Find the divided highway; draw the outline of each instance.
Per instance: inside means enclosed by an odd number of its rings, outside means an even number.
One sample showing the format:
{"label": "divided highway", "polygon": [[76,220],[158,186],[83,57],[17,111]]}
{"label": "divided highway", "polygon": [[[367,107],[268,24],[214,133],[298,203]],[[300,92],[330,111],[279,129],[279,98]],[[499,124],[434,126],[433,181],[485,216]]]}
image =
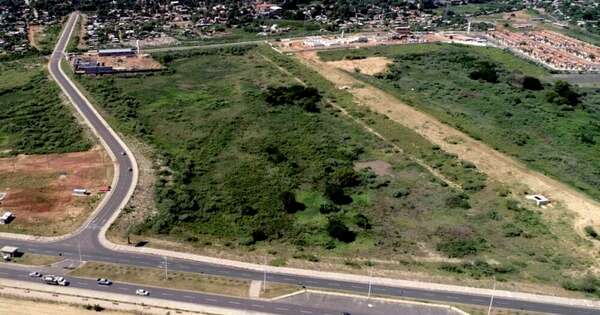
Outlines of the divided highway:
{"label": "divided highway", "polygon": [[[69,237],[49,242],[11,238],[0,238],[0,245],[18,246],[22,251],[50,255],[59,255],[75,260],[79,259],[79,247],[84,261],[97,261],[157,268],[163,266],[164,258],[156,255],[116,251],[105,248],[99,240],[104,227],[111,222],[111,219],[128,200],[137,182],[137,168],[135,160],[129,151],[125,145],[103,120],[60,69],[60,63],[70,36],[76,24],[77,14],[73,13],[70,17],[54,51],[50,59],[49,70],[61,88],[115,158],[117,165],[116,173],[118,178],[113,184],[113,190],[94,215],[82,228]],[[490,302],[490,296],[465,293],[449,292],[431,289],[420,289],[373,285],[371,293],[391,296],[445,302],[487,306]],[[263,273],[259,271],[242,269],[215,264],[172,258],[168,262],[170,270],[200,273],[257,280],[263,280]],[[512,309],[561,314],[600,314],[600,309],[592,309],[577,305],[568,305],[532,302],[519,299],[494,297],[494,306]],[[288,274],[268,274],[267,280],[273,282],[299,284],[309,287],[340,290],[366,294],[368,290],[368,284],[348,281],[340,281]],[[219,297],[216,305],[239,309],[258,310],[251,305],[261,305],[273,313],[286,314],[300,314],[302,310],[324,314],[326,311],[289,305],[284,312],[276,309],[282,305],[269,302]],[[205,304],[209,295],[201,294],[186,294],[195,298],[188,299],[172,290],[160,289],[174,296],[166,296],[160,298]],[[125,288],[133,294],[136,290],[123,284],[117,284],[109,288],[91,287],[99,290]],[[20,277],[11,273],[6,273],[0,268],[0,277]]]}

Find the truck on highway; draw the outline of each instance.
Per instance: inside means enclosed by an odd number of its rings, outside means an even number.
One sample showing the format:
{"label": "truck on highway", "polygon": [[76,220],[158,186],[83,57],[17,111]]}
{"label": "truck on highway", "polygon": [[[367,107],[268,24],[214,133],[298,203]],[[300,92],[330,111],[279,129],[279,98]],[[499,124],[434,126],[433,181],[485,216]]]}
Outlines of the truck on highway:
{"label": "truck on highway", "polygon": [[69,282],[63,277],[51,275],[47,275],[42,278],[42,279],[46,284],[64,286],[68,286],[69,284]]}

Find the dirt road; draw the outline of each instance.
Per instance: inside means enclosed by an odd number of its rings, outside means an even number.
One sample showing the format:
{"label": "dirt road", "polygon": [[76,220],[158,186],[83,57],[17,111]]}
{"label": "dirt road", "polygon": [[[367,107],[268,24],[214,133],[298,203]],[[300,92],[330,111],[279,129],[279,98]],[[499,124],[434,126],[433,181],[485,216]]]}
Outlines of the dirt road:
{"label": "dirt road", "polygon": [[[412,129],[433,143],[438,145],[446,151],[457,155],[462,159],[473,162],[477,167],[491,178],[512,187],[524,185],[528,187],[531,192],[543,194],[550,197],[555,204],[561,205],[576,214],[575,223],[576,229],[580,235],[584,235],[583,228],[587,225],[599,226],[600,222],[600,203],[569,186],[535,171],[531,170],[523,164],[503,154],[457,130],[441,122],[429,115],[419,111],[377,88],[355,79],[349,74],[337,68],[335,64],[320,61],[315,52],[302,52],[297,54],[299,60],[332,82],[338,87],[350,87],[349,91],[354,95],[356,102],[384,115],[408,128]],[[449,143],[445,140],[450,137],[463,139],[458,143]],[[554,207],[545,211],[553,211]]]}

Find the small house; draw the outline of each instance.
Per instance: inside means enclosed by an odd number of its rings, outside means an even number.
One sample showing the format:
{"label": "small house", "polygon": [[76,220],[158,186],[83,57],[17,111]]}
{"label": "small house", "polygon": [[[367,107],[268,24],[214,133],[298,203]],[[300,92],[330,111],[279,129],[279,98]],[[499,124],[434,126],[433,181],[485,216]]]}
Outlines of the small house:
{"label": "small house", "polygon": [[546,197],[542,195],[530,195],[526,197],[527,199],[532,200],[536,203],[537,206],[541,207],[546,205],[550,203],[550,200]]}

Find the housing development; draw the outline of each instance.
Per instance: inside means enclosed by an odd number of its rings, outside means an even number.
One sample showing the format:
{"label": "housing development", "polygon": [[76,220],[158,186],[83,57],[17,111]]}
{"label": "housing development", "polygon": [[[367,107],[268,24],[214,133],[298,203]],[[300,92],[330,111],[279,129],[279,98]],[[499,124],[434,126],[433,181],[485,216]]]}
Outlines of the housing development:
{"label": "housing development", "polygon": [[281,314],[305,315],[472,314],[600,314],[600,129],[600,4],[586,0],[411,0],[135,1],[28,0],[0,2],[0,314],[86,314],[93,311],[114,314]]}

